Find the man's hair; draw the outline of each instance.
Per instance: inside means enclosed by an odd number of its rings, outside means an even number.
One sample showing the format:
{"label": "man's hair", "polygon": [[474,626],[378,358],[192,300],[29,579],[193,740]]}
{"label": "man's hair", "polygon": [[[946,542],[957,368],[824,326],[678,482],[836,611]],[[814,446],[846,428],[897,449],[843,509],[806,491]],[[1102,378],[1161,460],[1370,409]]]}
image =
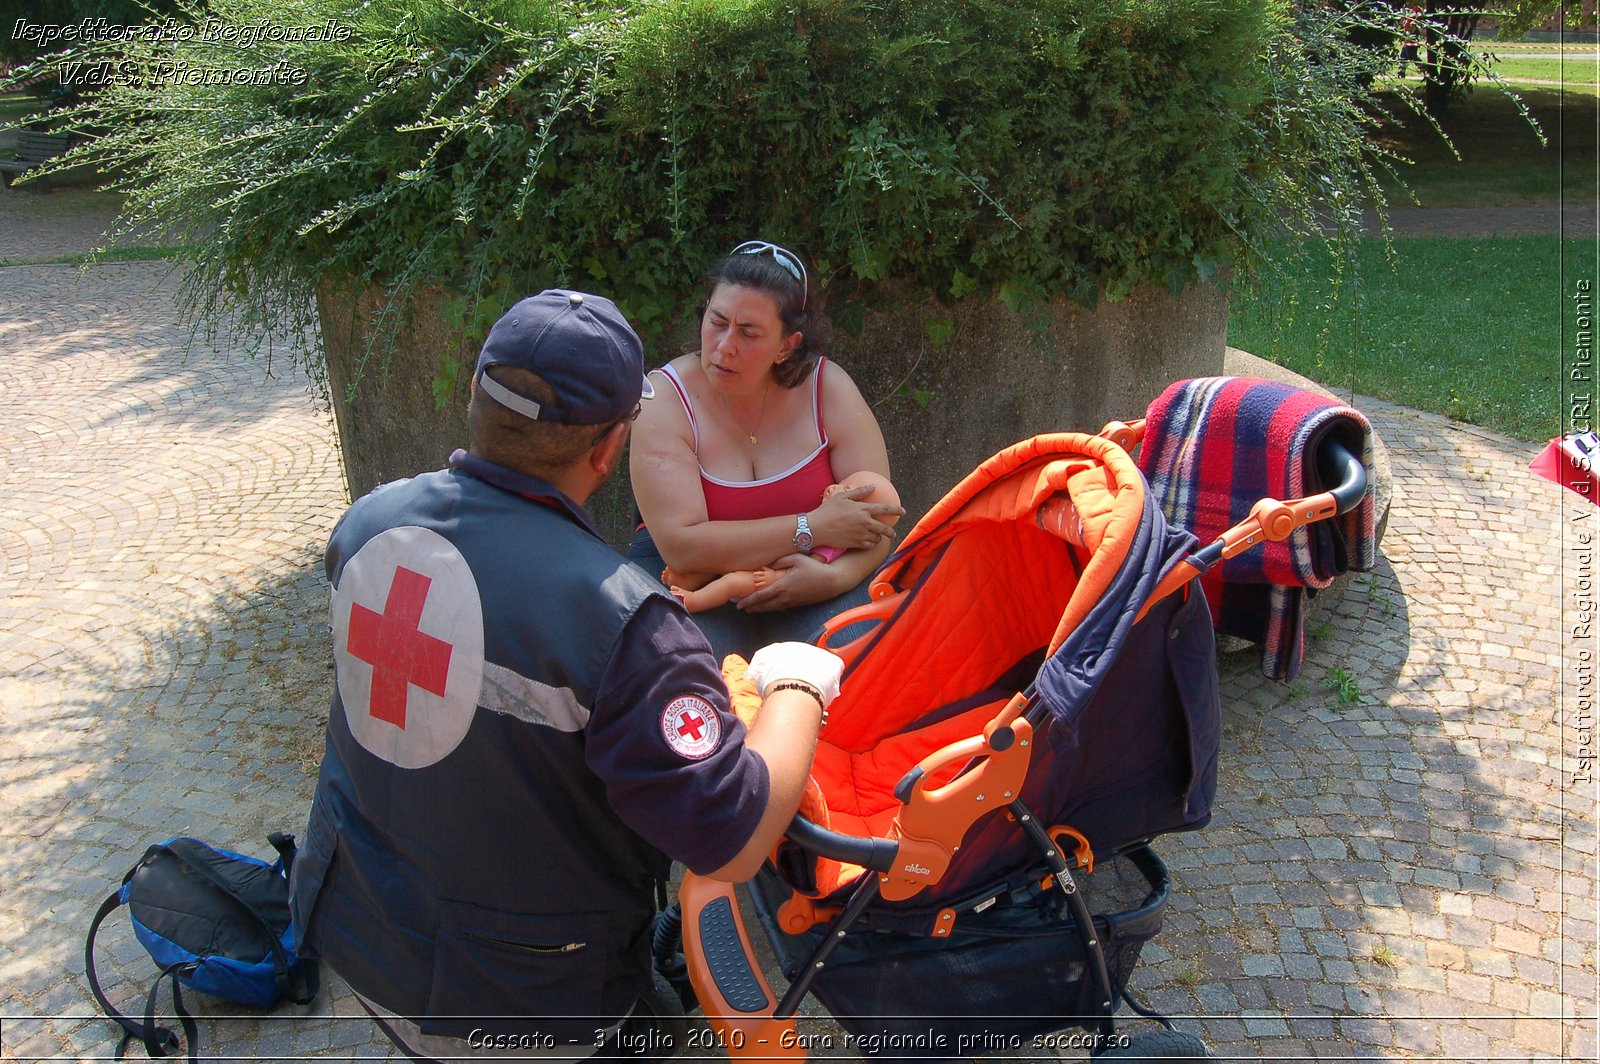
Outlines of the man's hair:
{"label": "man's hair", "polygon": [[[531,419],[501,405],[480,389],[475,389],[469,407],[469,426],[472,452],[497,464],[521,470],[549,479],[584,456],[593,446],[601,425],[578,425]],[[541,404],[558,402],[557,393],[538,374],[518,366],[496,365],[484,370],[498,383],[512,391]]]}

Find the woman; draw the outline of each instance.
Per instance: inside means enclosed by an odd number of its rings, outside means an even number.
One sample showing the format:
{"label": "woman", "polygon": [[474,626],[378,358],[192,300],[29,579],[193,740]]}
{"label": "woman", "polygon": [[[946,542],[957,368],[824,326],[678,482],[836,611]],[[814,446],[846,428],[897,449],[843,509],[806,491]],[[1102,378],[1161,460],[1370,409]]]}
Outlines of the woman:
{"label": "woman", "polygon": [[[890,476],[881,429],[849,375],[823,358],[816,340],[815,300],[804,265],[794,253],[767,242],[743,243],[709,271],[710,292],[701,313],[700,350],[682,355],[652,375],[657,397],[646,402],[635,428],[630,459],[632,485],[644,524],[630,548],[629,557],[658,575],[665,566],[684,573],[721,573],[769,566],[785,575],[732,604],[694,615],[717,654],[748,654],[772,641],[810,638],[834,613],[867,602],[866,580],[890,551],[892,528],[882,519],[904,514],[899,505],[863,502],[870,485],[823,498],[825,488],[851,473],[865,471]],[[826,545],[846,552],[829,564],[811,556],[813,548]]]}

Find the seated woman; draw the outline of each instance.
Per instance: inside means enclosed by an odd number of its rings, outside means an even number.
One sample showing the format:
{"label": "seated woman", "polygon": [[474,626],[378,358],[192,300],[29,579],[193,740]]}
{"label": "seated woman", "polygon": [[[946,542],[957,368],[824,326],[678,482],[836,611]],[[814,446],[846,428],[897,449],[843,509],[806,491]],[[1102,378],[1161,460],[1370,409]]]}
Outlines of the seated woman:
{"label": "seated woman", "polygon": [[[767,566],[752,570],[739,570],[718,576],[714,574],[681,574],[668,567],[661,575],[662,582],[667,584],[672,595],[680,600],[690,613],[698,613],[747,596],[781,578],[784,573]],[[870,472],[858,472],[823,490],[824,500],[839,492],[865,486],[871,489],[861,501],[899,504],[898,494],[888,480]],[[845,552],[841,549],[824,545],[813,547],[811,556],[829,564]],[[882,519],[891,526],[898,518],[893,515],[887,515]]]}
{"label": "seated woman", "polygon": [[[858,487],[824,498],[825,489],[842,479],[837,472],[868,472],[889,480],[887,453],[879,426],[849,375],[821,357],[815,295],[799,256],[768,242],[747,241],[713,266],[701,319],[699,351],[684,354],[655,373],[656,398],[644,402],[634,432],[630,461],[631,482],[643,521],[628,555],[654,574],[668,567],[680,573],[719,574],[768,566],[785,576],[726,605],[694,615],[717,654],[748,654],[771,641],[811,638],[836,612],[867,601],[866,579],[888,553],[893,530],[885,520],[905,513],[896,503],[864,501],[871,487]],[[845,552],[829,565],[812,555],[819,544]]]}

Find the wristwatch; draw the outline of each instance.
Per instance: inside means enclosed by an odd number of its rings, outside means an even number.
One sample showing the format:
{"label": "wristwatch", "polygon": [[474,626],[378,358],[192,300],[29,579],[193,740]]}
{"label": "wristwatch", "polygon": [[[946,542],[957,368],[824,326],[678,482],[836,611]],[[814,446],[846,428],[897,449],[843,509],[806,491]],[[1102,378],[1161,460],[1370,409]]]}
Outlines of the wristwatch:
{"label": "wristwatch", "polygon": [[800,512],[797,516],[797,524],[793,542],[795,548],[799,553],[810,554],[813,547],[813,537],[809,526],[808,515]]}

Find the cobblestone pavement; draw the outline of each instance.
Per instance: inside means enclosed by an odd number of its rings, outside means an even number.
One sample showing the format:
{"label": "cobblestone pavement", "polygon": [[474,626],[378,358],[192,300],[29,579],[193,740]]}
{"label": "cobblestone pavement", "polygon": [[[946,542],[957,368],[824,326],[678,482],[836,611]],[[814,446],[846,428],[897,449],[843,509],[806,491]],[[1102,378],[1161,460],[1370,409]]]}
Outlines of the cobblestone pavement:
{"label": "cobblestone pavement", "polygon": [[[1535,447],[1435,417],[1360,398],[1389,447],[1396,490],[1379,566],[1315,619],[1302,681],[1286,687],[1262,679],[1249,652],[1224,657],[1225,745],[1216,818],[1206,831],[1159,842],[1176,880],[1167,922],[1133,978],[1134,987],[1227,1057],[1281,1059],[1595,1060],[1596,792],[1580,758],[1594,751],[1572,680],[1577,650],[1561,633],[1592,614],[1592,558],[1572,548],[1597,517],[1574,496],[1525,472]],[[112,1058],[115,1028],[97,1016],[82,973],[82,938],[95,906],[150,841],[189,831],[244,852],[266,853],[265,833],[304,824],[329,688],[320,550],[345,501],[330,419],[298,373],[241,358],[226,335],[219,352],[187,349],[164,264],[0,267],[0,442],[7,454],[0,505],[0,719],[8,767],[0,780],[0,1053],[8,1061]],[[336,980],[308,1010],[287,1006],[264,1018],[202,999],[201,1053],[209,1059],[392,1059],[389,1049]],[[100,957],[112,999],[133,1007],[151,972],[140,946],[112,932]],[[0,193],[0,261],[36,253],[49,226]]]}
{"label": "cobblestone pavement", "polygon": [[[117,198],[81,184],[65,184],[59,179],[44,179],[3,191],[0,195],[0,264],[37,261],[71,255],[81,255],[96,248],[116,216]],[[0,137],[0,153],[5,151],[4,137]]]}

